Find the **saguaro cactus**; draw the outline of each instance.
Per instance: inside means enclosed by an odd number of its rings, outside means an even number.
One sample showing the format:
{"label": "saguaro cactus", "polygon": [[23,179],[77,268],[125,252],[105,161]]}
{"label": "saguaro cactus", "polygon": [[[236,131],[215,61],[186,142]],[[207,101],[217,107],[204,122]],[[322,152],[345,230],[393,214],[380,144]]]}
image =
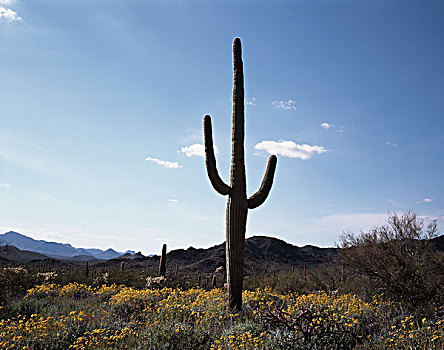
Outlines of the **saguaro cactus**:
{"label": "saguaro cactus", "polygon": [[246,188],[246,181],[244,151],[244,84],[241,42],[239,38],[235,38],[233,42],[233,102],[232,125],[232,149],[230,179],[230,185],[225,184],[218,174],[213,146],[211,116],[205,115],[203,123],[206,168],[211,184],[218,193],[228,196],[226,214],[226,258],[227,286],[230,308],[240,310],[242,305],[243,269],[246,223],[248,209],[253,209],[261,205],[266,199],[272,186],[277,160],[275,155],[270,156],[264,178],[258,191],[248,198]]}
{"label": "saguaro cactus", "polygon": [[159,276],[161,276],[165,277],[166,271],[166,251],[167,247],[166,244],[163,244],[162,252],[159,264]]}
{"label": "saguaro cactus", "polygon": [[215,275],[213,275],[212,280],[212,288],[216,288],[217,286],[217,276]]}

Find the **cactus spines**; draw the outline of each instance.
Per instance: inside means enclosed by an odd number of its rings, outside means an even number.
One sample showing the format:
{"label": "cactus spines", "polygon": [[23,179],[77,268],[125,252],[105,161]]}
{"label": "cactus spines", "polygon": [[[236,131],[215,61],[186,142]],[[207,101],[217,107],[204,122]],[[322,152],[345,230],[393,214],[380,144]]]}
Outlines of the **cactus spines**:
{"label": "cactus spines", "polygon": [[167,247],[166,244],[163,244],[161,258],[160,257],[159,270],[159,276],[161,276],[165,277],[166,271],[166,251]]}
{"label": "cactus spines", "polygon": [[244,151],[244,83],[241,42],[239,38],[235,38],[233,42],[233,102],[232,125],[232,149],[230,179],[230,185],[225,184],[218,174],[213,146],[211,116],[205,115],[203,122],[206,167],[209,179],[215,190],[222,195],[228,195],[226,214],[226,256],[227,288],[230,308],[240,310],[242,305],[243,268],[246,224],[248,209],[253,209],[261,205],[266,199],[271,189],[275,172],[277,160],[275,155],[270,156],[264,178],[258,191],[248,198],[247,196]]}

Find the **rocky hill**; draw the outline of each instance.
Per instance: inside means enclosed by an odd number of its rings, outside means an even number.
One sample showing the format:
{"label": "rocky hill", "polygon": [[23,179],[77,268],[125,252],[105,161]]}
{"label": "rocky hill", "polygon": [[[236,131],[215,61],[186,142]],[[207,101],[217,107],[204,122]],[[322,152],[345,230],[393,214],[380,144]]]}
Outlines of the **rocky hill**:
{"label": "rocky hill", "polygon": [[21,250],[13,246],[6,245],[8,246],[0,246],[0,258],[4,263],[11,262],[9,263],[27,264],[31,262],[42,261],[47,261],[51,260],[49,257],[35,252]]}
{"label": "rocky hill", "polygon": [[[244,266],[247,273],[253,270],[260,271],[268,270],[272,269],[276,271],[280,270],[301,269],[305,266],[312,267],[328,262],[337,254],[337,248],[322,248],[311,246],[298,247],[276,238],[263,236],[255,236],[250,238],[246,239],[245,248],[245,261]],[[225,267],[225,242],[207,249],[190,247],[187,249],[181,249],[173,250],[167,253],[167,269],[173,271],[178,267],[182,272],[197,272],[208,273],[213,272],[219,267]],[[125,261],[130,266],[138,268],[151,268],[156,269],[158,265],[160,256],[143,257],[139,252],[137,257],[125,255],[105,262],[98,263],[97,266],[104,267],[118,267],[121,261]]]}

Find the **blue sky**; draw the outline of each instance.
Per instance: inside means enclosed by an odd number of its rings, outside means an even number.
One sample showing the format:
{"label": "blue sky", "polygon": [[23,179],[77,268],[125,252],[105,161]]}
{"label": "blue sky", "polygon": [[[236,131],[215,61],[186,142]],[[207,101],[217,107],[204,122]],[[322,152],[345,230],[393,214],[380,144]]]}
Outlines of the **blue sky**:
{"label": "blue sky", "polygon": [[357,231],[384,223],[388,212],[414,211],[428,220],[438,218],[441,232],[444,222],[444,125],[444,2],[438,1],[381,0],[373,1],[172,1],[0,0],[0,231],[15,230],[37,239],[71,243],[75,246],[140,250],[145,253],[158,252],[164,242],[170,248],[207,247],[224,241],[226,199],[215,192],[208,181],[201,152],[203,115],[212,115],[219,173],[225,181],[229,179],[232,71],[231,44],[236,35],[242,39],[246,86],[246,164],[249,194],[256,192],[262,179],[269,153],[277,153],[278,164],[272,191],[264,205],[249,212],[247,235],[263,234],[275,236],[297,245],[333,246],[342,231]]}

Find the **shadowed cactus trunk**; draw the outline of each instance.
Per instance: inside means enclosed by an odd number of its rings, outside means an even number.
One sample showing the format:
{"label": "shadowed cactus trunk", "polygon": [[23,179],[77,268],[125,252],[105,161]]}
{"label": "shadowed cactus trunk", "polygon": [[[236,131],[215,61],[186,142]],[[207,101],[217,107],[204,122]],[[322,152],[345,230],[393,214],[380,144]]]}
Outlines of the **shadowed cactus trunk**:
{"label": "shadowed cactus trunk", "polygon": [[225,184],[218,174],[214,153],[212,133],[211,117],[207,114],[204,118],[204,135],[206,168],[211,183],[216,191],[223,195],[228,195],[226,214],[226,257],[227,287],[230,309],[240,310],[242,305],[243,271],[246,224],[248,209],[253,209],[261,205],[266,199],[272,186],[277,160],[275,155],[270,156],[264,178],[258,191],[248,198],[247,196],[244,151],[244,124],[244,84],[241,42],[239,38],[235,38],[233,42],[233,103],[232,126],[232,149],[230,179],[230,185]]}
{"label": "shadowed cactus trunk", "polygon": [[166,244],[163,244],[162,252],[159,264],[159,269],[158,273],[160,277],[161,276],[165,277],[166,273],[166,251],[167,247]]}

